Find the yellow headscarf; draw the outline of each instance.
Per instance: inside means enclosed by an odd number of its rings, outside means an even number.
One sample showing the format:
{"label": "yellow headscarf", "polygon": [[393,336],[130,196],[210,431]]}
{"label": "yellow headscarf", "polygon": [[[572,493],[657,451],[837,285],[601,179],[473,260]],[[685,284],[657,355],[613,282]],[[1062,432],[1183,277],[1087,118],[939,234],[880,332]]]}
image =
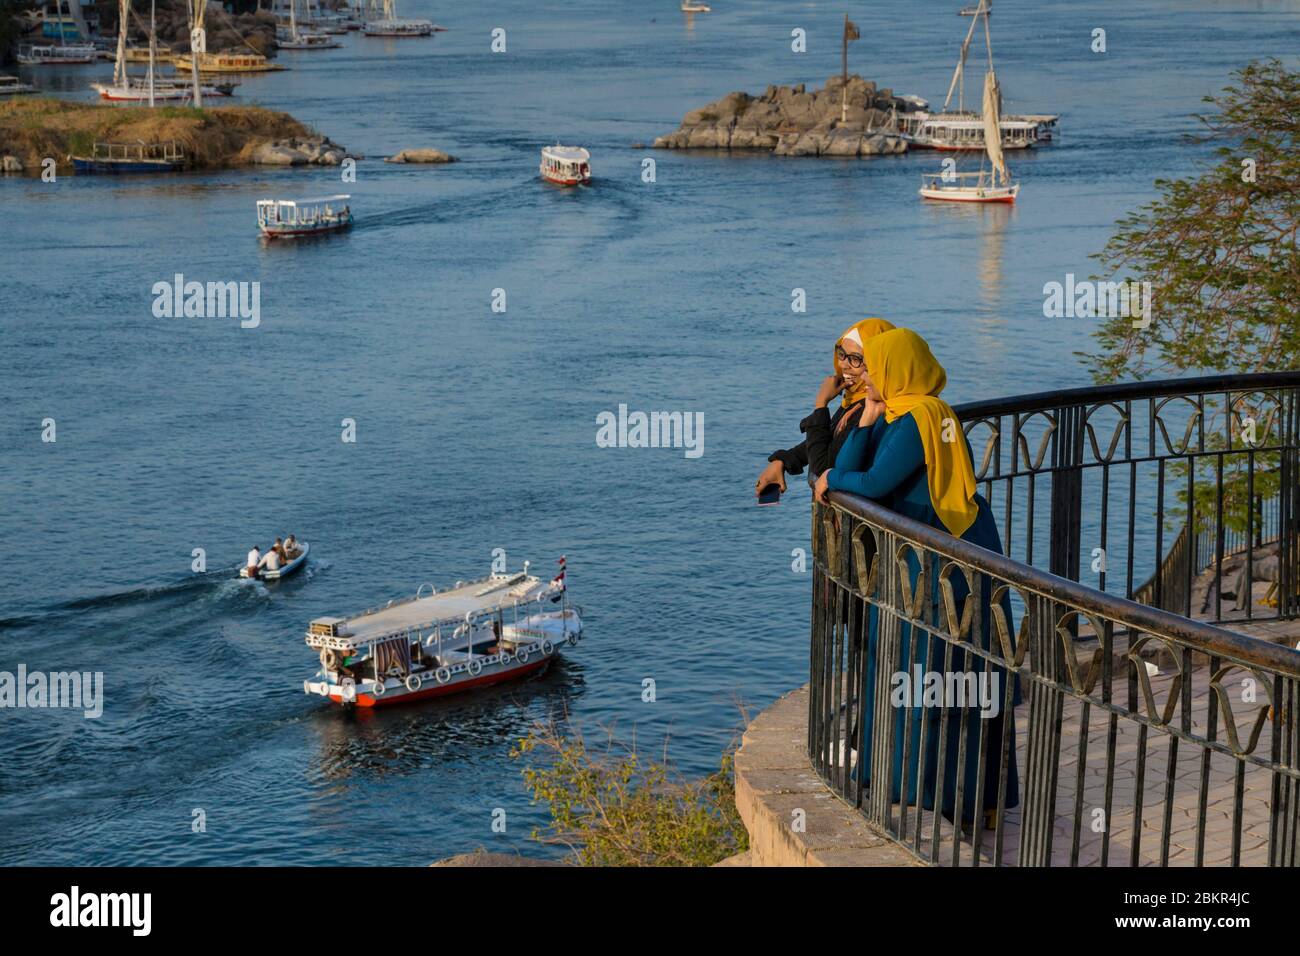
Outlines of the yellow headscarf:
{"label": "yellow headscarf", "polygon": [[[960,537],[975,521],[978,511],[975,501],[976,487],[973,465],[955,413],[949,405],[937,396],[946,384],[946,372],[934,357],[924,339],[910,329],[896,329],[874,337],[864,344],[864,360],[869,378],[884,400],[886,422],[892,422],[909,413],[915,421],[923,446],[931,504],[940,520],[951,534]],[[952,440],[944,441],[945,429]]]}
{"label": "yellow headscarf", "polygon": [[[881,318],[869,318],[856,323],[844,332],[836,341],[835,346],[839,348],[844,339],[854,333],[857,334],[858,344],[865,350],[866,341],[884,332],[896,329],[893,324]],[[866,397],[865,382],[850,390],[846,390],[842,398],[844,408],[849,408]],[[838,357],[833,354],[833,366],[836,375],[842,376],[843,372]]]}

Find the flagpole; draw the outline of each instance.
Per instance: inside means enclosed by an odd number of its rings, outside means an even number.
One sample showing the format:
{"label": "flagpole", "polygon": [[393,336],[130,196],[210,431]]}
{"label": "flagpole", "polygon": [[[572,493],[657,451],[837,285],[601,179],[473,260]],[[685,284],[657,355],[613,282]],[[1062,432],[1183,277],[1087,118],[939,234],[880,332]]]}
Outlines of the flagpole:
{"label": "flagpole", "polygon": [[849,21],[846,13],[844,19],[844,26],[842,40],[842,80],[847,85],[847,48],[849,29]]}

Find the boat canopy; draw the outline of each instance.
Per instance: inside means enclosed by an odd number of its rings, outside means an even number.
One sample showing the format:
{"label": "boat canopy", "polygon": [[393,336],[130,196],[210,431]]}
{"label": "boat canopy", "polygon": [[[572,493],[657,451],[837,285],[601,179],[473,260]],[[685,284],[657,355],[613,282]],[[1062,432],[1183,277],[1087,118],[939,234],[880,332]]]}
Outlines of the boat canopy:
{"label": "boat canopy", "polygon": [[316,206],[347,201],[351,198],[350,193],[330,196],[292,200],[263,199],[257,202],[258,207],[278,205],[295,208],[300,207]]}
{"label": "boat canopy", "polygon": [[458,626],[505,608],[514,608],[539,602],[563,591],[521,571],[511,574],[493,574],[488,577],[458,584],[445,591],[421,595],[425,588],[414,597],[368,610],[352,617],[326,617],[312,620],[305,642],[315,648],[354,650],[392,636],[437,628],[443,625]]}
{"label": "boat canopy", "polygon": [[587,163],[591,156],[586,148],[556,145],[543,148],[544,156],[561,162],[578,163]]}

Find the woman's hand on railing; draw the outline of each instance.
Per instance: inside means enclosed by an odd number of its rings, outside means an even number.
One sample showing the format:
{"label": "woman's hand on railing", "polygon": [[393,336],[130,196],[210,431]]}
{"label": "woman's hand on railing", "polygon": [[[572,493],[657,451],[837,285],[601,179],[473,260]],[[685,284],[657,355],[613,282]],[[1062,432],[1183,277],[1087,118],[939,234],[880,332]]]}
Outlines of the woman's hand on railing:
{"label": "woman's hand on railing", "polygon": [[814,498],[818,503],[825,504],[825,496],[828,490],[828,480],[829,470],[823,471],[818,477],[814,485]]}

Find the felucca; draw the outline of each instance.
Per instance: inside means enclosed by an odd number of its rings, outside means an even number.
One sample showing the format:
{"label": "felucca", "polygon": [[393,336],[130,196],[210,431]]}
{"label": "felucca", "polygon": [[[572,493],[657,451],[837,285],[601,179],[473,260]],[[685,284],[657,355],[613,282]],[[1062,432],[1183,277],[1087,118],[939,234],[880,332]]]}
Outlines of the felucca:
{"label": "felucca", "polygon": [[1012,182],[1004,159],[999,132],[1001,92],[995,73],[990,67],[985,77],[983,101],[983,121],[985,125],[985,150],[991,168],[986,172],[982,161],[980,172],[964,173],[952,171],[924,175],[920,195],[927,199],[963,202],[994,203],[1014,203],[1021,185]]}

